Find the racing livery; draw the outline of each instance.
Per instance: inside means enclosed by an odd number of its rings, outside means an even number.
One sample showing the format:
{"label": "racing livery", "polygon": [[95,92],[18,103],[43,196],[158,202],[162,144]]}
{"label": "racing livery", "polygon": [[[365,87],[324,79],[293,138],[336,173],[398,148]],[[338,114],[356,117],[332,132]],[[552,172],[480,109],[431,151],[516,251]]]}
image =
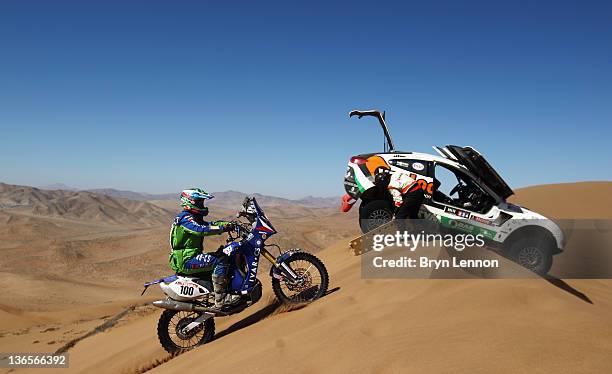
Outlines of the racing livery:
{"label": "racing livery", "polygon": [[[395,209],[392,196],[385,185],[389,179],[379,177],[380,169],[387,169],[391,174],[398,173],[408,174],[424,191],[425,198],[419,212],[419,218],[435,220],[447,228],[474,234],[482,234],[490,246],[499,248],[507,255],[529,269],[540,274],[546,274],[552,265],[552,255],[560,253],[565,245],[562,230],[551,220],[526,208],[509,203],[506,199],[514,192],[475,148],[450,145],[443,147],[432,147],[439,155],[411,152],[400,152],[395,150],[386,125],[384,114],[377,111],[352,111],[349,115],[377,117],[385,135],[385,152],[357,155],[350,159],[344,180],[346,194],[342,200],[342,211],[348,212],[357,201],[361,200],[359,211],[361,231],[365,233],[393,219]],[[446,193],[442,192],[440,179],[442,175],[452,176],[454,186]]]}

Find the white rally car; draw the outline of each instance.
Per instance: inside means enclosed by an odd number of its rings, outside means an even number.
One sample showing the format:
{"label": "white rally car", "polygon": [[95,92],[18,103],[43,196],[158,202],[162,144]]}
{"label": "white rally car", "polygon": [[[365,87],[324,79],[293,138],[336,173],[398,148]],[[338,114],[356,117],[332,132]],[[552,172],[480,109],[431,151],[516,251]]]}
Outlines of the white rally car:
{"label": "white rally car", "polygon": [[547,274],[552,264],[552,255],[562,252],[564,245],[563,232],[554,222],[539,214],[523,207],[509,203],[505,200],[513,194],[512,190],[478,151],[473,148],[450,145],[443,147],[434,147],[439,156],[421,153],[396,151],[386,125],[384,114],[377,111],[352,111],[349,116],[374,116],[378,119],[385,136],[385,152],[358,155],[350,159],[344,181],[346,194],[343,198],[342,210],[346,212],[360,199],[359,214],[361,231],[365,233],[393,219],[395,207],[387,187],[388,179],[382,171],[410,173],[425,191],[425,198],[419,213],[420,218],[437,220],[443,226],[469,233],[482,235],[490,246],[499,249],[505,255],[525,267],[541,275]]}

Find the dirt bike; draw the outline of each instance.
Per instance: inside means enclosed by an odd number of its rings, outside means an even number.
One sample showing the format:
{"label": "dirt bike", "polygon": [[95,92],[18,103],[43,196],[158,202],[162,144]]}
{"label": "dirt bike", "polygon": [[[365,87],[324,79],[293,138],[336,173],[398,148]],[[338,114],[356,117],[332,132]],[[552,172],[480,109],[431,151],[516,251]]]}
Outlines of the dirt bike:
{"label": "dirt bike", "polygon": [[[227,245],[220,247],[219,251],[231,252],[229,259],[229,279],[228,294],[239,295],[240,299],[238,303],[233,303],[230,310],[210,310],[214,303],[214,293],[211,279],[212,271],[191,275],[173,275],[144,284],[143,295],[149,286],[158,284],[168,298],[152,302],[154,306],[165,309],[158,321],[158,338],[164,349],[170,353],[179,353],[212,340],[215,333],[214,317],[238,313],[259,301],[262,295],[262,285],[257,276],[261,255],[272,264],[270,273],[273,292],[281,303],[309,303],[323,296],[327,291],[329,279],[325,266],[317,257],[300,249],[292,249],[282,252],[278,245],[265,243],[276,231],[254,197],[246,197],[237,218],[244,218],[249,222],[233,221],[234,230],[228,233]],[[281,255],[274,257],[267,248],[276,247]]]}

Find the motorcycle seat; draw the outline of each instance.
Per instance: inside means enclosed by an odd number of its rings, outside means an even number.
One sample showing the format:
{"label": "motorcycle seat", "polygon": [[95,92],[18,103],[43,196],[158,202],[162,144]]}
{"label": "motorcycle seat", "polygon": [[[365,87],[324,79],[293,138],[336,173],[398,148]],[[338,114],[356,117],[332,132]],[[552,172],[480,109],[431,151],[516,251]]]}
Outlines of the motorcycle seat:
{"label": "motorcycle seat", "polygon": [[203,287],[209,290],[213,290],[213,286],[212,281],[199,278],[198,279],[194,279],[193,281]]}
{"label": "motorcycle seat", "polygon": [[200,279],[211,280],[211,276],[212,276],[211,272],[207,271],[205,272],[203,272],[191,274],[180,273],[176,273],[177,276],[187,277],[196,279]]}

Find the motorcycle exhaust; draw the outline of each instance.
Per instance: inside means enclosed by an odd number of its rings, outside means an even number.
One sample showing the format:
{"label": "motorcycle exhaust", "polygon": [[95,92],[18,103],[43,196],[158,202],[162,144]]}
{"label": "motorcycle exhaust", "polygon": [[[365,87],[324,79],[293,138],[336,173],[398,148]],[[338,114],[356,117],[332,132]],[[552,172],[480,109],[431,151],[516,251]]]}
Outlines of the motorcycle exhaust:
{"label": "motorcycle exhaust", "polygon": [[173,310],[180,311],[198,311],[198,307],[191,303],[182,302],[174,300],[159,300],[151,302],[153,305],[160,308]]}
{"label": "motorcycle exhaust", "polygon": [[190,303],[178,301],[170,299],[164,300],[157,300],[152,302],[153,305],[159,308],[172,310],[179,311],[198,312],[211,317],[215,315],[224,315],[226,314],[218,311],[211,311],[210,309]]}

